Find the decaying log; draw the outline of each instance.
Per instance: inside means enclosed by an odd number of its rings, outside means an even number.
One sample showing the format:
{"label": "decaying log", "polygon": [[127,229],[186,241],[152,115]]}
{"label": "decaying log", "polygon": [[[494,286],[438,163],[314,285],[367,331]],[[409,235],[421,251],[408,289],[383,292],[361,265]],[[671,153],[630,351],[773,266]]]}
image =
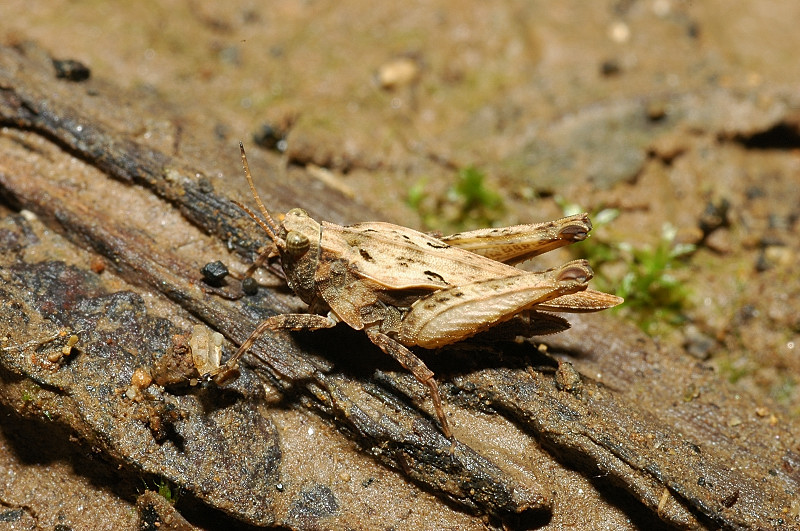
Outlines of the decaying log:
{"label": "decaying log", "polygon": [[[4,125],[0,193],[18,212],[0,222],[0,288],[4,304],[0,310],[0,400],[24,416],[51,416],[127,469],[169,479],[203,503],[253,525],[283,524],[298,528],[355,526],[354,518],[368,518],[343,506],[344,488],[293,475],[283,462],[289,446],[309,441],[279,428],[281,409],[313,410],[312,425],[336,427],[320,435],[315,444],[333,446],[344,436],[358,445],[355,459],[381,463],[461,511],[529,525],[544,524],[559,511],[604,511],[603,502],[650,525],[659,519],[674,527],[787,528],[797,525],[800,454],[795,429],[745,396],[733,394],[708,367],[677,352],[666,350],[615,319],[596,316],[574,319],[574,330],[547,341],[558,363],[528,343],[491,347],[464,345],[425,357],[439,376],[458,442],[453,451],[432,420],[422,388],[354,331],[344,329],[308,334],[270,334],[257,344],[240,378],[226,389],[207,384],[180,387],[136,386],[133,374],[179,354],[191,323],[200,322],[226,337],[224,349],[229,354],[265,316],[298,308],[298,301],[284,288],[261,289],[258,295],[232,301],[203,288],[198,269],[215,258],[243,267],[267,241],[228,199],[239,192],[207,176],[209,161],[186,159],[134,136],[135,125],[115,123],[115,100],[98,86],[92,90],[57,80],[51,64],[39,51],[0,48],[0,124]],[[331,190],[308,197],[310,177],[295,172],[297,179],[259,184],[280,209],[299,199],[315,215],[336,221],[355,221],[364,208]],[[602,494],[597,500],[569,502],[572,493],[558,481],[573,473]],[[536,451],[521,456],[502,439],[511,430]],[[631,496],[618,503],[599,500],[621,490]],[[228,157],[231,176],[238,171],[234,147]],[[63,159],[82,160],[81,168],[63,168]],[[71,351],[66,343],[73,333],[80,338]],[[253,167],[265,166],[257,155]]]}

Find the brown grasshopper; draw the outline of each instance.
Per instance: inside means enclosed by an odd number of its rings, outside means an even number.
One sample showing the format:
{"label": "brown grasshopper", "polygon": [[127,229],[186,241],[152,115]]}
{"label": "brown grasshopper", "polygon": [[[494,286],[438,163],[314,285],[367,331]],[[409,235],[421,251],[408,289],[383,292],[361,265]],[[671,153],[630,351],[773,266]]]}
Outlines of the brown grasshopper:
{"label": "brown grasshopper", "polygon": [[315,330],[332,327],[341,322],[366,333],[371,341],[396,360],[428,388],[443,434],[452,438],[433,373],[408,347],[439,348],[494,329],[510,338],[559,332],[569,327],[568,321],[546,312],[590,312],[609,308],[623,302],[619,297],[586,288],[593,273],[586,260],[575,260],[543,272],[528,272],[512,266],[537,255],[586,238],[592,226],[585,213],[546,223],[471,231],[438,238],[403,226],[380,222],[369,222],[346,226],[314,221],[303,209],[291,209],[278,225],[262,203],[253,183],[243,145],[239,143],[245,175],[263,219],[237,202],[264,230],[273,241],[272,252],[279,255],[288,286],[309,306],[309,314],[279,314],[263,321],[215,375],[234,370],[239,359],[266,330]]}

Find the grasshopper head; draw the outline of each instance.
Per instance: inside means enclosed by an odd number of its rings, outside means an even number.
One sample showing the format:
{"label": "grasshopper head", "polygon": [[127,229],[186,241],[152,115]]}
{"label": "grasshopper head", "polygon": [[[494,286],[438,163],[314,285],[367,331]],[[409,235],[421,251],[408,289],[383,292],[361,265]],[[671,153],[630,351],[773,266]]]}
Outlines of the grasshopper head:
{"label": "grasshopper head", "polygon": [[259,218],[252,210],[237,201],[232,201],[261,226],[273,242],[281,257],[282,266],[289,285],[304,302],[311,304],[314,299],[315,287],[314,279],[319,259],[319,245],[322,227],[302,209],[296,208],[289,211],[280,225],[276,224],[260,198],[251,175],[243,145],[240,141],[241,159],[246,178],[254,199],[263,218]]}
{"label": "grasshopper head", "polygon": [[319,260],[321,226],[302,209],[294,208],[287,213],[281,225],[281,229],[275,242],[281,256],[282,267],[285,273],[290,286],[300,298],[309,304],[314,299],[315,287],[314,279]]}

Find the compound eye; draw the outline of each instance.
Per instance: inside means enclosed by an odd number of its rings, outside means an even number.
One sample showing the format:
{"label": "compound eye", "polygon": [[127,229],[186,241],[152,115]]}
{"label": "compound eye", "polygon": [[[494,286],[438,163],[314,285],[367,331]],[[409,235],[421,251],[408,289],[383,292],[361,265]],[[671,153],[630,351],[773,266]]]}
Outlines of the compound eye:
{"label": "compound eye", "polygon": [[293,208],[287,212],[287,215],[294,215],[299,216],[308,217],[308,212],[301,208]]}
{"label": "compound eye", "polygon": [[303,234],[297,231],[289,231],[285,239],[287,252],[293,257],[298,257],[304,254],[309,248],[310,243],[308,238]]}

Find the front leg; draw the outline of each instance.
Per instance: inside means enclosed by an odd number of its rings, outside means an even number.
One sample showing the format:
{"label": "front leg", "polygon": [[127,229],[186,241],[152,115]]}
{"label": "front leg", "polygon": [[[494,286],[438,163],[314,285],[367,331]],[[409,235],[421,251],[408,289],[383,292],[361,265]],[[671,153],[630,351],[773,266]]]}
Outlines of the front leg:
{"label": "front leg", "polygon": [[241,345],[233,356],[223,365],[209,374],[220,384],[229,378],[237,368],[239,359],[253,344],[262,334],[269,330],[310,330],[310,331],[334,327],[337,323],[332,317],[313,314],[280,314],[271,317],[262,322]]}
{"label": "front leg", "polygon": [[425,365],[423,361],[407,348],[388,336],[380,332],[372,330],[365,330],[371,341],[396,360],[422,384],[428,388],[436,414],[441,424],[443,434],[452,441],[453,437],[442,404],[437,383],[434,379],[434,373]]}

